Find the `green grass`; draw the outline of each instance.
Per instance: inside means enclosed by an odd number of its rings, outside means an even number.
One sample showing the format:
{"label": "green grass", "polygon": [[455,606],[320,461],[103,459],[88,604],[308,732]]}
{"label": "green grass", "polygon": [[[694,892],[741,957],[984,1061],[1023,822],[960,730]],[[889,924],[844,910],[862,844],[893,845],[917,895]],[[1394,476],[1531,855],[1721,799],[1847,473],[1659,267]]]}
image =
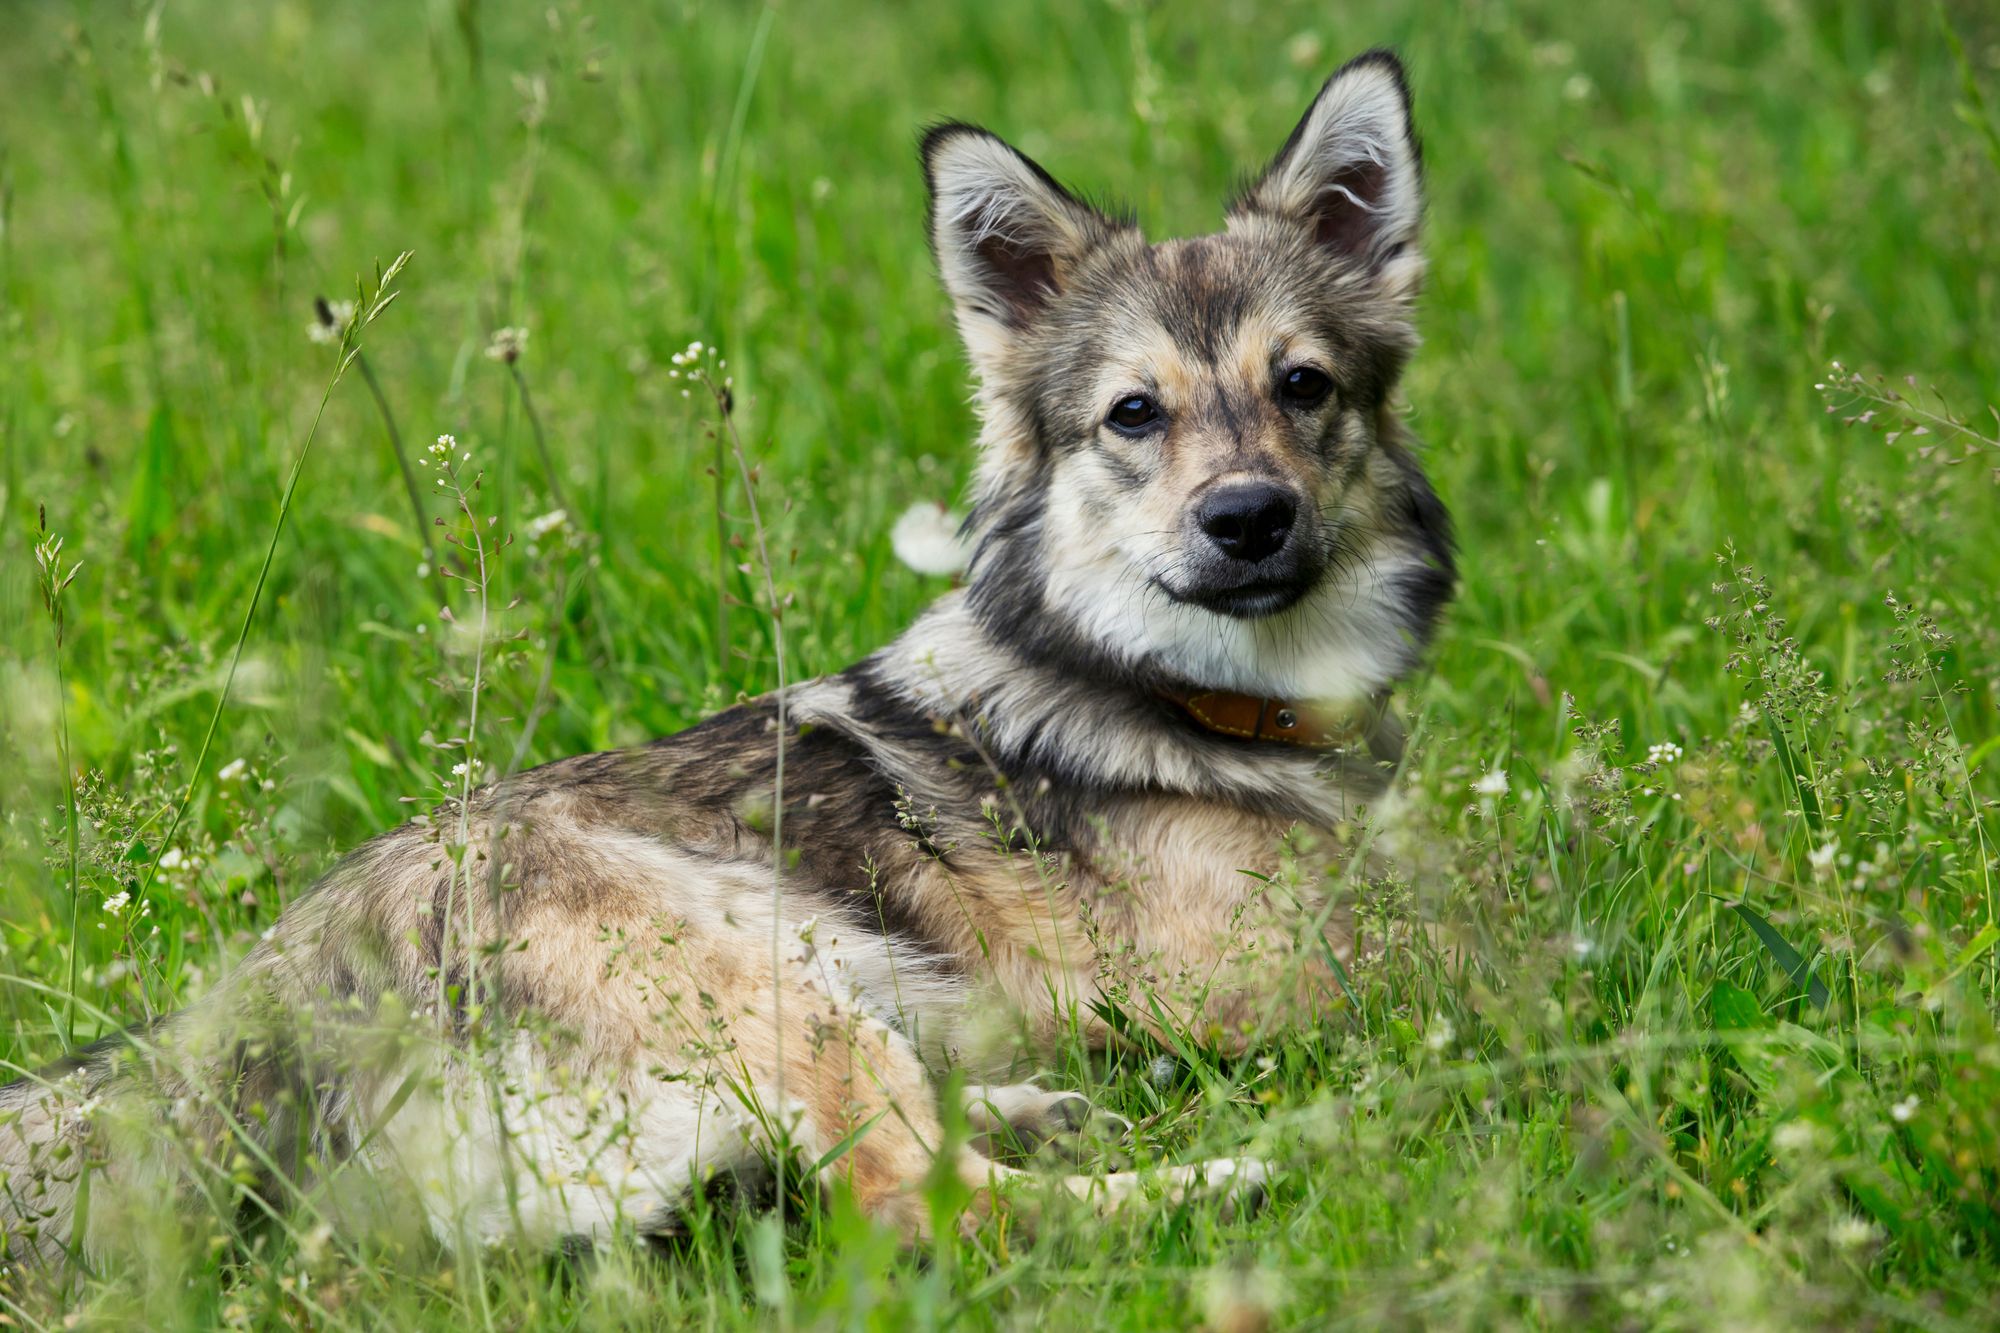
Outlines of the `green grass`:
{"label": "green grass", "polygon": [[[832,670],[887,639],[942,587],[895,564],[886,531],[911,498],[955,496],[970,470],[966,374],[923,243],[915,132],[947,114],[992,124],[1067,180],[1128,198],[1155,232],[1212,228],[1231,183],[1278,145],[1327,69],[1366,45],[1396,43],[1410,62],[1429,162],[1431,275],[1406,399],[1464,539],[1464,590],[1430,667],[1406,694],[1420,731],[1390,873],[1353,878],[1367,911],[1437,921],[1452,950],[1412,945],[1356,973],[1352,1012],[1240,1065],[1154,1065],[1144,1049],[1062,1071],[1138,1122],[1141,1161],[1250,1147],[1284,1168],[1270,1208],[1248,1221],[1174,1207],[903,1252],[839,1205],[772,1225],[723,1210],[670,1258],[621,1254],[581,1273],[503,1253],[453,1267],[420,1246],[352,1251],[294,1225],[213,1249],[194,1218],[187,1266],[118,1265],[69,1294],[103,1324],[557,1327],[670,1324],[1166,1326],[1990,1326],[2000,1282],[2000,950],[1994,949],[2000,748],[1999,437],[2000,16],[1977,4],[1073,4],[665,6],[276,4],[11,8],[0,24],[0,747],[0,1056],[23,1067],[201,991],[337,853],[451,785],[445,737],[466,718],[408,501],[376,402],[354,369],[310,432],[336,356],[305,337],[316,293],[338,298],[407,249],[400,296],[361,336],[368,363],[413,448],[448,430],[476,454],[504,532],[565,501],[571,528],[500,558],[493,605],[510,609],[479,743],[536,761],[664,734],[776,678],[768,622],[730,552],[725,582],[742,600],[719,637],[713,446],[667,359],[695,336],[724,349],[780,560],[792,674]],[[1988,442],[1825,411],[1832,359],[1940,388]],[[37,506],[75,561],[60,657],[36,585]],[[531,331],[521,370],[560,476],[546,476],[515,379],[483,351],[499,325]],[[7,1278],[7,1317],[30,1327],[55,1317],[45,1298]],[[67,729],[80,814],[74,896],[61,730]]]}

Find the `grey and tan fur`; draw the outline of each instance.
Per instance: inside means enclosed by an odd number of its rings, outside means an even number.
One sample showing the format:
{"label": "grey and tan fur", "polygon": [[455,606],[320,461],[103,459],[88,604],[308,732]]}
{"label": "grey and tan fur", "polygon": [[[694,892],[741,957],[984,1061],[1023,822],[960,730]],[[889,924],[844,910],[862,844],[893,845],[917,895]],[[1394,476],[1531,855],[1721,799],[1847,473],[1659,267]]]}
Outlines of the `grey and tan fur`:
{"label": "grey and tan fur", "polygon": [[[1219,234],[1150,245],[1135,227],[1089,207],[992,134],[950,123],[924,139],[933,246],[976,374],[982,426],[968,577],[895,642],[848,670],[789,690],[781,736],[776,698],[758,699],[639,750],[577,757],[524,773],[372,841],[339,862],[199,1006],[0,1092],[4,1228],[15,1260],[111,1245],[115,1197],[309,1198],[336,1212],[353,1176],[402,1178],[444,1244],[539,1243],[671,1229],[690,1192],[713,1176],[753,1171],[783,1135],[806,1163],[828,1154],[863,1208],[913,1237],[930,1226],[922,1189],[945,1140],[930,1071],[949,1063],[992,1078],[1071,1031],[1109,1043],[1102,994],[1126,997],[1126,1012],[1235,1052],[1278,1023],[1309,1023],[1332,988],[1326,956],[1352,947],[1323,875],[1326,834],[1384,788],[1397,740],[1381,716],[1368,744],[1329,754],[1202,730],[1161,691],[1222,690],[1362,706],[1415,663],[1454,582],[1447,520],[1389,403],[1414,338],[1422,175],[1401,66],[1374,52],[1340,69]],[[1076,1119],[1077,1099],[1017,1084],[972,1090],[973,1128],[1047,1134]],[[1011,1172],[966,1146],[944,1165],[986,1197]],[[782,747],[786,870],[774,895],[771,793]],[[1066,1179],[1077,1195],[1115,1203],[1140,1189],[1136,1175]],[[1168,1189],[1224,1183],[1249,1167],[1229,1160],[1169,1172]],[[82,1176],[91,1179],[89,1234],[75,1234]]]}

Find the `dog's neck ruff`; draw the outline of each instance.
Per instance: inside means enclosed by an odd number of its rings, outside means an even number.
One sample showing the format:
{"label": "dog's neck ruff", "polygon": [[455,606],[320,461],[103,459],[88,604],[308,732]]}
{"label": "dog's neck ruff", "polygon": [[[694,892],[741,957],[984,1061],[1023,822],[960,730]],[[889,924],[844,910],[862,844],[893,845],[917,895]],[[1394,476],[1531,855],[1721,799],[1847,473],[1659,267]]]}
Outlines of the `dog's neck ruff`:
{"label": "dog's neck ruff", "polygon": [[1355,747],[1365,743],[1377,725],[1390,697],[1385,691],[1357,708],[1342,709],[1220,690],[1197,691],[1162,688],[1159,697],[1175,705],[1200,726],[1215,734],[1318,751]]}

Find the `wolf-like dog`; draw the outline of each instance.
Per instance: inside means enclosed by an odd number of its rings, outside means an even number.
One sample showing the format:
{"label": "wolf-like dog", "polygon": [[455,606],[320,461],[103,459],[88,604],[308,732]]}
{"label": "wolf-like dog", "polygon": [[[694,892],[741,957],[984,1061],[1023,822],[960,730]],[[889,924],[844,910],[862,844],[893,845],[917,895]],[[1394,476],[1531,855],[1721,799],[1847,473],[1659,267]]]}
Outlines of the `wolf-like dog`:
{"label": "wolf-like dog", "polygon": [[[954,1172],[986,1203],[1012,1172],[972,1145],[948,1147],[932,1071],[965,1068],[972,1129],[1045,1135],[1076,1119],[1079,1098],[1000,1078],[1060,1039],[1110,1044],[1127,1020],[1236,1052],[1283,1024],[1311,1023],[1336,995],[1353,934],[1328,876],[1342,828],[1388,789],[1403,741],[1388,691],[1418,661],[1456,582],[1449,524],[1391,400],[1416,338],[1423,170],[1402,66],[1379,50],[1341,67],[1214,235],[1149,243],[1132,222],[1089,205],[996,135],[964,123],[939,124],[922,139],[931,242],[976,379],[980,434],[965,578],[894,642],[845,671],[748,702],[638,750],[574,757],[508,778],[369,842],[337,863],[200,1004],[0,1090],[1,1222],[14,1263],[105,1248],[113,1200],[334,1198],[355,1174],[406,1180],[440,1242],[547,1245],[669,1231],[705,1180],[754,1172],[778,1152],[847,1183],[861,1208],[914,1239],[932,1226],[923,1181]],[[1167,1190],[1217,1188],[1255,1176],[1254,1163],[1225,1159],[1168,1171]],[[1113,1204],[1141,1193],[1132,1173],[1064,1178],[1077,1195]]]}

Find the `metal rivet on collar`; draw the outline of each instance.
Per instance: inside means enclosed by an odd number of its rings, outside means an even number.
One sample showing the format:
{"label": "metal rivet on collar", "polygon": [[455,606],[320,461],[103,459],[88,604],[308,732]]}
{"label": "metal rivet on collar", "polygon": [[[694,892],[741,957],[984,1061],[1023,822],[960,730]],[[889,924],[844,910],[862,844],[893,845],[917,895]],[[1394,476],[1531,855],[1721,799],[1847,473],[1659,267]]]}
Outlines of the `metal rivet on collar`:
{"label": "metal rivet on collar", "polygon": [[1291,730],[1297,726],[1298,720],[1296,713],[1288,708],[1281,708],[1275,713],[1274,723],[1279,730]]}

